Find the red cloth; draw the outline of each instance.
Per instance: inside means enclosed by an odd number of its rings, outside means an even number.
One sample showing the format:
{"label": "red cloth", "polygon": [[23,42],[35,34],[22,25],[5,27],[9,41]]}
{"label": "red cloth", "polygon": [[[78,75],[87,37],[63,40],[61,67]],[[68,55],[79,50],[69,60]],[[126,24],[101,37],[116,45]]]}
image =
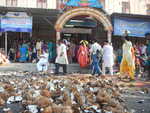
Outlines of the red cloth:
{"label": "red cloth", "polygon": [[81,45],[79,48],[78,52],[78,56],[77,59],[78,57],[78,62],[81,68],[82,67],[87,67],[89,64],[88,49],[86,46]]}
{"label": "red cloth", "polygon": [[21,52],[17,51],[16,56],[16,58],[20,58],[20,53]]}

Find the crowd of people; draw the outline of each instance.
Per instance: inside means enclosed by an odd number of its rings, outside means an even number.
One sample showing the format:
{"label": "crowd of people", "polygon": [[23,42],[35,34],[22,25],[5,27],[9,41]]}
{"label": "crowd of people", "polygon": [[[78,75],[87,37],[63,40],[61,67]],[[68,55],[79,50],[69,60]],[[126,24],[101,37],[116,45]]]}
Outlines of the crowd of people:
{"label": "crowd of people", "polygon": [[48,50],[49,54],[49,61],[53,61],[56,56],[56,44],[52,42],[48,42],[48,43],[44,41],[36,40],[38,41],[31,41],[23,40],[21,41],[17,44],[14,45],[16,45],[15,47],[11,47],[9,50],[8,55],[8,59],[12,62],[20,62],[24,63],[29,62],[37,62],[38,58],[39,60],[40,55],[44,49],[44,51],[47,50]]}
{"label": "crowd of people", "polygon": [[[85,68],[89,66],[91,67],[91,74],[93,75],[97,74],[99,75],[104,74],[104,75],[109,71],[111,76],[112,75],[113,75],[114,56],[113,52],[113,48],[111,44],[106,41],[104,43],[103,49],[96,39],[93,39],[90,44],[88,41],[84,40],[80,41],[80,46],[79,44],[78,49],[75,56],[76,56],[77,61],[79,64],[81,68]],[[67,41],[65,40],[61,40],[58,42],[57,49],[56,66],[56,74],[60,73],[59,72],[59,67],[62,66],[63,68],[63,73],[66,74],[66,69],[68,62],[68,56],[67,51],[71,51],[69,49],[70,46],[67,46]],[[101,68],[102,65],[102,70]],[[75,50],[74,48],[73,50]]]}
{"label": "crowd of people", "polygon": [[117,52],[114,51],[113,48],[112,44],[107,41],[104,41],[103,45],[99,43],[95,38],[91,41],[82,40],[76,44],[72,42],[65,39],[60,40],[55,43],[51,42],[39,41],[41,40],[33,41],[26,41],[24,40],[17,44],[17,47],[13,48],[10,48],[8,54],[8,58],[7,56],[6,58],[1,49],[0,56],[1,56],[0,61],[1,63],[2,61],[2,56],[5,57],[5,62],[11,61],[12,62],[28,62],[37,63],[37,70],[40,71],[47,71],[49,63],[55,63],[56,68],[55,69],[55,74],[59,74],[59,68],[63,66],[63,74],[67,74],[67,64],[72,63],[78,63],[82,69],[90,66],[92,75],[103,75],[108,74],[113,75],[114,73],[114,69],[113,71],[114,66],[118,67],[119,71],[121,75],[128,75],[131,80],[135,80],[135,75],[142,75],[144,71],[145,73],[147,70],[150,76],[150,40],[147,45],[141,44],[138,43],[134,44],[130,41],[128,36],[122,38],[123,43],[122,47],[118,48]]}
{"label": "crowd of people", "polygon": [[150,74],[150,41],[148,41],[146,45],[142,44],[136,44],[133,46],[135,53],[135,64],[136,70],[135,71],[137,75],[141,76],[143,73],[144,72],[148,71],[149,76]]}
{"label": "crowd of people", "polygon": [[[130,40],[129,37],[126,37],[126,41],[125,39],[124,42],[122,49],[120,48],[118,49],[117,54],[117,62],[119,67],[120,65],[120,70],[121,74],[127,72],[128,72],[132,80],[133,79],[134,79],[136,75],[138,77],[145,76],[145,74],[146,74],[150,75],[150,41],[148,40],[147,39],[147,43],[143,44],[145,43],[137,43],[133,44]],[[131,51],[126,51],[126,50],[130,50]],[[149,78],[150,80],[150,76],[148,76]]]}
{"label": "crowd of people", "polygon": [[[133,44],[128,36],[126,36],[122,38],[123,45],[122,48],[119,48],[116,55],[113,49],[113,46],[107,41],[105,41],[103,45],[100,45],[98,41],[94,39],[93,39],[91,43],[87,42],[89,41],[83,40],[81,41],[76,54],[77,61],[79,64],[81,68],[85,68],[89,66],[91,67],[91,74],[93,75],[97,74],[98,75],[103,75],[108,74],[113,75],[114,73],[114,66],[118,66],[118,70],[121,76],[122,75],[128,75],[124,77],[128,77],[131,80],[135,80],[135,76],[144,75],[144,73],[147,73],[148,75],[148,79],[150,79],[150,40],[147,45],[141,44]],[[66,69],[68,62],[68,57],[69,59],[67,52],[69,48],[65,40],[60,40],[57,46],[58,46],[57,49],[56,66],[56,74],[60,73],[59,72],[59,67],[62,66],[64,71],[63,70],[64,74],[66,73]]]}

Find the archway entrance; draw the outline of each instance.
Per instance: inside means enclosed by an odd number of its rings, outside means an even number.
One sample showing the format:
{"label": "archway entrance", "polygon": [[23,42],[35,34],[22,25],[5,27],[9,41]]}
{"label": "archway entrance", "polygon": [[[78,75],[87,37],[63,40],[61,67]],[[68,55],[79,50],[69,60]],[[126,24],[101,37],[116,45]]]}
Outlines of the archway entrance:
{"label": "archway entrance", "polygon": [[89,16],[94,18],[101,23],[102,23],[102,24],[104,27],[105,31],[107,31],[107,39],[110,43],[111,41],[111,37],[113,28],[111,23],[109,19],[104,12],[93,8],[85,7],[83,8],[74,8],[67,11],[59,17],[55,25],[56,33],[56,40],[59,40],[61,36],[61,33],[63,29],[65,24],[66,24],[66,22],[75,17],[80,16]]}

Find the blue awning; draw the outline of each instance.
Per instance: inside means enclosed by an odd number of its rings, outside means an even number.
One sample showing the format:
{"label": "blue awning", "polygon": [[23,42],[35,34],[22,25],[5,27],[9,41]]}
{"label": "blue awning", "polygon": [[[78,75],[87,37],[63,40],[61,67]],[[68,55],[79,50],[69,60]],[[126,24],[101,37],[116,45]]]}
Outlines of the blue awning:
{"label": "blue awning", "polygon": [[0,24],[1,22],[1,26],[0,28],[1,32],[5,32],[9,31],[14,32],[32,32],[32,17],[28,16],[25,12],[8,12],[10,13],[5,14],[7,15],[1,16],[1,20]]}
{"label": "blue awning", "polygon": [[135,15],[127,16],[129,15],[125,16],[121,16],[121,15],[119,16],[115,16],[113,17],[113,21],[114,33],[112,33],[116,36],[123,36],[126,30],[127,32],[128,30],[128,35],[134,37],[145,37],[145,34],[150,33],[150,20],[145,18],[146,19],[142,19],[141,16],[140,14],[140,16],[135,18],[136,17],[132,17]]}

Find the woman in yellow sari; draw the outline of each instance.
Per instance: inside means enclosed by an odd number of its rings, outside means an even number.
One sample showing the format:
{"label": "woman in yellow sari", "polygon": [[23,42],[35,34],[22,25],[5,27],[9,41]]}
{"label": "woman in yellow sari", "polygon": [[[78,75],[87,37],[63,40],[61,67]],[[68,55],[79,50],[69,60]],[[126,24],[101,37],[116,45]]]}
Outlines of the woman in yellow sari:
{"label": "woman in yellow sari", "polygon": [[128,74],[131,80],[134,80],[135,64],[135,62],[134,49],[133,49],[131,41],[130,42],[127,36],[126,36],[124,40],[124,43],[122,48],[123,50],[123,57],[120,67],[120,74],[123,75]]}

